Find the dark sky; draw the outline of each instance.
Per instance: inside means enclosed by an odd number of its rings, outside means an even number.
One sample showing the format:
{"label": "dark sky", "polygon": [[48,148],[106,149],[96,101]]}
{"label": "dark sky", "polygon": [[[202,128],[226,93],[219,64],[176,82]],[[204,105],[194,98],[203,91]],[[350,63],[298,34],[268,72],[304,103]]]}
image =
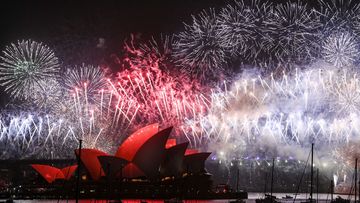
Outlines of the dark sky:
{"label": "dark sky", "polygon": [[[196,14],[203,10],[211,7],[220,8],[233,0],[229,0],[118,0],[21,0],[9,0],[1,2],[0,11],[0,24],[1,28],[0,47],[2,49],[10,43],[20,39],[31,39],[44,42],[49,45],[62,55],[68,58],[69,63],[83,61],[88,59],[71,59],[72,52],[78,53],[73,58],[80,55],[84,55],[92,49],[96,44],[99,37],[103,37],[107,40],[108,52],[115,51],[117,47],[121,47],[122,41],[132,33],[143,33],[144,38],[161,33],[175,33],[183,29],[182,22],[191,22],[191,14]],[[274,2],[284,2],[284,0],[271,0]],[[314,1],[308,0],[309,3]]]}
{"label": "dark sky", "polygon": [[182,21],[190,21],[190,14],[195,14],[205,8],[214,7],[218,7],[226,3],[226,1],[214,0],[189,0],[173,1],[145,0],[141,1],[113,0],[84,1],[74,0],[55,1],[45,0],[15,1],[2,2],[0,11],[2,36],[0,45],[3,46],[18,39],[29,38],[45,41],[51,41],[55,38],[61,38],[65,36],[75,35],[75,38],[80,37],[84,38],[101,36],[121,39],[130,33],[140,32],[146,34],[171,33],[182,29]]}
{"label": "dark sky", "polygon": [[[161,33],[169,34],[180,32],[183,28],[183,22],[191,22],[191,14],[198,14],[201,10],[211,8],[220,8],[233,0],[117,0],[15,0],[1,1],[0,12],[0,24],[1,28],[0,49],[4,49],[5,46],[14,41],[24,39],[31,39],[45,43],[55,50],[56,54],[67,64],[81,63],[86,62],[93,63],[97,53],[91,53],[99,50],[94,50],[100,37],[105,38],[107,43],[106,53],[100,54],[107,54],[118,51],[121,47],[125,38],[129,38],[130,33],[142,33],[142,40],[148,38],[153,35],[157,36]],[[284,2],[284,0],[272,0],[272,2]]]}

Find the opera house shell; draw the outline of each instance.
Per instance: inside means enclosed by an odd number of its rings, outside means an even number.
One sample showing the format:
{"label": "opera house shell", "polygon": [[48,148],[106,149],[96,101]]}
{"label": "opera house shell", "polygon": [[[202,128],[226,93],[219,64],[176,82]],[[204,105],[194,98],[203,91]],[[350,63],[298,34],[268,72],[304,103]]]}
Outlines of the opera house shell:
{"label": "opera house shell", "polygon": [[[200,153],[196,150],[192,149],[188,149],[188,143],[183,143],[177,144],[175,139],[168,139],[173,128],[170,127],[159,131],[159,124],[152,124],[138,130],[129,136],[119,147],[114,156],[96,149],[82,149],[80,154],[78,149],[74,151],[77,157],[80,157],[82,171],[84,167],[87,175],[92,181],[98,181],[104,177],[113,179],[145,179],[150,181],[155,180],[159,180],[166,177],[170,177],[174,178],[181,177],[185,174],[202,173],[206,173],[204,166],[207,159],[211,153]],[[32,164],[32,168],[36,170],[49,184],[58,179],[69,180],[74,174],[78,165],[69,166],[65,168],[61,169],[46,165]]]}

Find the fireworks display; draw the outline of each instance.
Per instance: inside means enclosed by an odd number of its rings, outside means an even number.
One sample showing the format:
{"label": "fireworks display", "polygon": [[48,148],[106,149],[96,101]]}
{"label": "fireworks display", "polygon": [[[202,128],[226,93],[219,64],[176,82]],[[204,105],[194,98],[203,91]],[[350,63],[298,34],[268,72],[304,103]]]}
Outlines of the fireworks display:
{"label": "fireworks display", "polygon": [[57,119],[47,115],[43,117],[36,115],[29,114],[15,115],[5,115],[1,115],[0,130],[0,144],[2,151],[0,155],[0,159],[10,159],[15,158],[19,159],[28,158],[44,158],[48,157],[55,158],[63,158],[70,157],[72,154],[68,147],[76,147],[78,138],[76,137],[72,128],[65,125],[61,119]]}
{"label": "fireworks display", "polygon": [[357,158],[360,132],[359,24],[359,4],[350,1],[334,0],[330,2],[318,1],[318,8],[298,1],[279,4],[256,0],[248,1],[238,0],[218,9],[209,9],[193,15],[190,22],[185,22],[182,31],[168,35],[153,36],[150,41],[141,44],[132,36],[130,43],[124,43],[123,53],[110,55],[115,62],[101,61],[100,65],[87,64],[64,66],[48,45],[30,40],[22,40],[5,47],[0,58],[0,82],[15,108],[4,107],[0,115],[0,159],[17,158],[21,159],[50,157],[66,159],[77,145],[79,139],[84,140],[84,147],[95,148],[112,153],[126,136],[138,128],[150,123],[160,123],[161,127],[176,126],[172,136],[181,141],[189,141],[191,147],[213,152],[213,158],[229,163],[235,159],[271,159],[275,157],[290,157],[300,160],[306,160],[311,143],[315,143],[317,153],[316,162],[333,160],[349,165],[353,163],[345,157]]}
{"label": "fireworks display", "polygon": [[[135,125],[142,125],[147,122],[162,122],[165,126],[174,125],[176,128],[182,125],[182,121],[186,118],[190,118],[197,117],[205,113],[205,102],[203,93],[207,87],[203,87],[196,81],[191,81],[189,77],[179,71],[173,77],[174,72],[170,73],[161,69],[161,66],[167,66],[160,61],[155,59],[150,55],[144,54],[141,50],[137,50],[133,47],[127,46],[128,52],[137,53],[137,56],[133,56],[130,60],[126,59],[125,63],[129,67],[123,71],[118,73],[115,80],[110,82],[112,89],[117,100],[115,107],[125,114],[129,121]],[[132,112],[132,116],[127,115]]]}
{"label": "fireworks display", "polygon": [[45,92],[46,80],[51,79],[55,79],[55,74],[59,73],[59,61],[52,50],[47,46],[37,42],[29,40],[23,40],[6,47],[1,58],[0,70],[2,85],[5,86],[5,90],[14,98],[26,99],[39,92]]}
{"label": "fireworks display", "polygon": [[309,148],[310,144],[320,142],[319,151],[327,151],[327,148],[344,145],[357,137],[359,123],[359,79],[355,73],[349,70],[331,69],[327,65],[315,64],[324,68],[314,68],[304,71],[296,71],[289,75],[285,73],[277,79],[272,75],[264,77],[253,72],[245,73],[237,80],[223,91],[216,91],[211,94],[211,106],[207,115],[197,120],[188,120],[187,125],[190,130],[184,131],[193,146],[199,147],[206,146],[213,150],[220,152],[224,159],[230,160],[235,156],[255,158],[261,156],[268,159],[279,156],[303,158],[301,152],[294,149]]}

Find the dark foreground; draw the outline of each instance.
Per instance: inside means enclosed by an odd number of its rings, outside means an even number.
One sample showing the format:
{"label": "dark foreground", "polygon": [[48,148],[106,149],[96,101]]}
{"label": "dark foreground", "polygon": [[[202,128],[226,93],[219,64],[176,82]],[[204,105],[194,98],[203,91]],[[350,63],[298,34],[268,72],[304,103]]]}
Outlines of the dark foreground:
{"label": "dark foreground", "polygon": [[[14,200],[14,202],[33,203],[37,202],[46,203],[65,203],[65,202],[69,203],[73,203],[76,201],[73,199],[38,199],[28,200],[21,199],[17,200]],[[202,200],[200,199],[191,199],[186,200],[182,200],[183,203],[227,203],[234,199],[211,199],[213,200],[207,199]],[[122,203],[139,203],[143,202],[152,203],[163,203],[167,201],[163,199],[122,199]],[[290,196],[295,197],[295,195],[290,193],[277,193],[273,194],[277,197],[277,202],[290,203],[294,202],[294,199],[283,199],[286,195]],[[244,201],[247,203],[255,203],[255,199],[264,197],[264,193],[248,193],[248,198]],[[106,203],[117,202],[113,200],[99,199],[83,199],[78,202],[83,203]],[[330,194],[315,194],[314,197],[318,199],[318,202],[325,203],[330,203],[331,198]],[[297,195],[295,202],[299,203],[302,202],[310,196],[306,193],[302,193]],[[345,199],[349,199],[353,200],[355,196],[349,196],[345,194],[341,195],[340,196]],[[0,199],[0,202],[6,200],[4,199]],[[338,195],[334,195],[334,198],[338,196]]]}

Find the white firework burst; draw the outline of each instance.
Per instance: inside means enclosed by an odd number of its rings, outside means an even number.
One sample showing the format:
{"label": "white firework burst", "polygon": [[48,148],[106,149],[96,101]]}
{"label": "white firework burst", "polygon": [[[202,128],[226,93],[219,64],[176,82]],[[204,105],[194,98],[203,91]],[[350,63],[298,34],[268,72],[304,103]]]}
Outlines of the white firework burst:
{"label": "white firework burst", "polygon": [[352,65],[359,59],[359,50],[358,43],[355,37],[348,33],[344,33],[342,32],[340,33],[336,33],[331,35],[324,41],[322,54],[324,59],[328,62],[332,64],[337,67],[351,66]]}
{"label": "white firework burst", "polygon": [[295,2],[289,2],[282,4],[275,5],[274,11],[266,23],[269,34],[269,41],[264,45],[275,54],[273,59],[282,62],[301,63],[306,62],[316,57],[317,51],[319,47],[319,34],[318,30],[320,27],[320,22],[318,17],[313,10],[309,9],[307,5],[299,1]]}
{"label": "white firework burst", "polygon": [[246,58],[251,57],[252,59],[257,57],[262,48],[261,40],[267,36],[264,32],[263,33],[265,24],[264,23],[265,19],[269,18],[272,8],[271,4],[267,2],[262,3],[258,0],[252,0],[248,6],[245,1],[241,0],[239,1],[235,1],[235,5],[230,4],[223,8],[220,13],[218,19],[218,30],[221,37],[221,45],[233,55],[242,55]]}
{"label": "white firework burst", "polygon": [[319,0],[320,8],[318,13],[322,20],[323,32],[326,34],[332,33],[336,31],[353,31],[358,37],[360,33],[360,5],[357,1],[349,0],[331,0],[327,1],[323,0]]}
{"label": "white firework burst", "polygon": [[[38,109],[47,112],[51,112],[55,110],[58,107],[63,95],[63,90],[58,80],[56,80],[51,78],[43,81],[40,81],[39,84],[40,84],[38,88],[32,90],[33,94],[29,96],[29,101],[26,102],[31,105],[34,104],[37,108]],[[42,88],[39,87],[41,86]]]}
{"label": "white firework burst", "polygon": [[174,56],[179,64],[181,64],[186,72],[198,75],[203,78],[207,75],[214,76],[218,75],[223,69],[223,68],[226,63],[226,53],[224,49],[221,45],[220,39],[221,37],[217,29],[218,29],[216,15],[214,10],[210,9],[209,11],[202,11],[198,16],[192,16],[193,20],[192,24],[185,24],[185,30],[177,35],[176,34],[177,40],[174,46]]}
{"label": "white firework burst", "polygon": [[[116,121],[120,119],[121,116],[116,115],[117,110],[114,113],[115,100],[115,96],[108,85],[110,80],[107,76],[107,72],[101,68],[95,66],[82,64],[82,65],[67,69],[63,77],[64,95],[64,99],[58,109],[57,114],[65,117],[74,130],[76,136],[81,138],[84,142],[84,146],[92,148],[96,147],[109,150],[107,149],[115,143],[109,143],[107,139],[116,140],[118,133],[117,128],[118,126]],[[102,144],[98,145],[100,141]]]}
{"label": "white firework burst", "polygon": [[[73,68],[68,68],[63,77],[63,81],[66,94],[73,95],[75,94],[78,97],[80,97],[80,100],[83,100],[92,105],[94,104],[96,105],[100,104],[100,95],[102,91],[108,90],[108,84],[106,72],[99,67],[94,67],[96,66],[82,64],[81,66],[76,66]],[[70,96],[71,99],[74,96]]]}
{"label": "white firework burst", "polygon": [[46,80],[55,79],[56,75],[59,71],[59,61],[52,50],[47,45],[30,40],[22,40],[7,46],[3,52],[3,56],[0,56],[1,61],[0,66],[0,77],[1,85],[5,87],[5,91],[9,93],[12,97],[22,99],[28,99],[34,94],[34,90],[44,92],[46,88]]}

